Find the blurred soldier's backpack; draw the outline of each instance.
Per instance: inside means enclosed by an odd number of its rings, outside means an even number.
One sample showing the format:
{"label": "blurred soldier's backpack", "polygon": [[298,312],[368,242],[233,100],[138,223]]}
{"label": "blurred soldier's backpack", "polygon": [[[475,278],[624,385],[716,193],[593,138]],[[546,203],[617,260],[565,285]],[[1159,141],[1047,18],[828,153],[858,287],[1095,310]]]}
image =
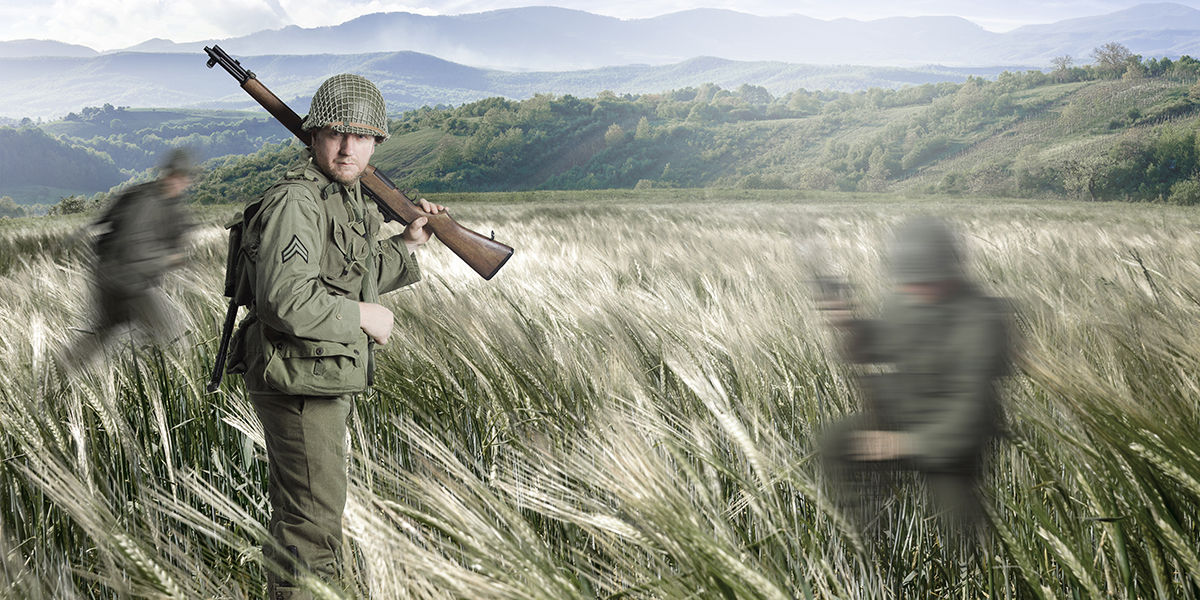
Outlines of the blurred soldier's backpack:
{"label": "blurred soldier's backpack", "polygon": [[141,270],[129,267],[130,260],[142,258],[141,253],[132,250],[135,243],[133,230],[139,229],[132,223],[142,216],[147,200],[154,195],[154,182],[137,184],[121,192],[113,199],[102,215],[89,226],[89,230],[96,232],[91,245],[93,266],[97,275],[97,283],[101,284],[107,297],[115,299],[135,297],[145,292],[151,283]]}

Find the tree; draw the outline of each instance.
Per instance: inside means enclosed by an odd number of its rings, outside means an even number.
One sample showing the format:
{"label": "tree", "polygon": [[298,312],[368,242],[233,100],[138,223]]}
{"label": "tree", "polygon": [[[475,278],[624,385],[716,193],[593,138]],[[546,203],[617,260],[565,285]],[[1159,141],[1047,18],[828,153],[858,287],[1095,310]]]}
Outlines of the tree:
{"label": "tree", "polygon": [[619,124],[613,123],[608,128],[604,136],[605,141],[607,146],[613,146],[625,140],[626,134]]}
{"label": "tree", "polygon": [[1132,60],[1127,63],[1122,79],[1130,80],[1141,79],[1149,75],[1148,69],[1140,61]]}
{"label": "tree", "polygon": [[642,140],[649,139],[652,135],[652,131],[648,119],[643,115],[638,122],[635,131],[635,139]]}
{"label": "tree", "polygon": [[1066,80],[1074,62],[1070,55],[1062,55],[1051,59],[1051,65],[1054,67],[1053,74],[1058,82],[1063,82]]}
{"label": "tree", "polygon": [[796,114],[801,116],[817,114],[821,109],[821,102],[819,98],[803,89],[800,89],[790,94],[787,98],[787,107]]}
{"label": "tree", "polygon": [[707,103],[712,101],[721,88],[715,84],[711,83],[704,83],[699,87],[693,100],[696,102]]}
{"label": "tree", "polygon": [[1200,181],[1193,179],[1189,179],[1176,182],[1171,186],[1169,194],[1168,201],[1174,204],[1186,205],[1190,206],[1200,204]]}
{"label": "tree", "polygon": [[89,208],[87,198],[81,195],[62,196],[58,203],[52,206],[48,214],[53,215],[63,215],[76,214],[84,212]]}
{"label": "tree", "polygon": [[0,197],[0,218],[11,217],[21,217],[26,216],[27,213],[23,206],[17,205],[15,201],[9,196]]}
{"label": "tree", "polygon": [[714,123],[720,120],[722,114],[719,108],[711,104],[703,103],[694,103],[685,120],[691,123]]}
{"label": "tree", "polygon": [[1096,48],[1092,51],[1091,56],[1096,67],[1110,76],[1119,76],[1123,74],[1128,64],[1134,57],[1133,53],[1125,46],[1117,42],[1109,42]]}
{"label": "tree", "polygon": [[771,103],[774,99],[768,90],[764,87],[744,83],[738,88],[737,93],[743,100],[752,105],[766,105]]}
{"label": "tree", "polygon": [[1093,156],[1082,158],[1069,158],[1062,163],[1063,185],[1066,191],[1073,193],[1092,201],[1097,200],[1097,192],[1102,174],[1109,165],[1107,157],[1100,157]]}

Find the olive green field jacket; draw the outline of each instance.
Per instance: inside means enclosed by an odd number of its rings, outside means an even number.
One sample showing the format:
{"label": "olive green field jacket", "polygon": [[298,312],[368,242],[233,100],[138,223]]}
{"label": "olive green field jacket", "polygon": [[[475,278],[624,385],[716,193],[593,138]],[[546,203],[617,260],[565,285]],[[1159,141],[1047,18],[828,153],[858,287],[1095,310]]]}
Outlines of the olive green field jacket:
{"label": "olive green field jacket", "polygon": [[230,372],[243,372],[249,392],[332,397],[366,390],[372,349],[360,326],[358,301],[378,303],[380,295],[420,280],[418,263],[398,234],[379,241],[378,236],[382,218],[374,203],[365,198],[358,182],[350,187],[330,180],[309,159],[289,170],[284,179],[266,191],[258,203],[247,208],[242,245],[248,260],[244,264],[253,292],[253,301],[233,346],[231,361],[242,363]]}

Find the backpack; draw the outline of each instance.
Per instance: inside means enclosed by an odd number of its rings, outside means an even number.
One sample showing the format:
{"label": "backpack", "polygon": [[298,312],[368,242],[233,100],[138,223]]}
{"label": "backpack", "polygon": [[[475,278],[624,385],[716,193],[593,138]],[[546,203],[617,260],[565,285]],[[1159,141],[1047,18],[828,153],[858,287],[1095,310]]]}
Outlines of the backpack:
{"label": "backpack", "polygon": [[206,390],[210,394],[218,389],[226,371],[236,372],[230,368],[228,353],[239,307],[248,306],[253,302],[253,283],[249,279],[248,271],[245,267],[245,261],[250,260],[249,254],[255,249],[244,247],[243,241],[246,224],[257,211],[261,203],[261,197],[250,204],[225,226],[229,232],[223,293],[229,300],[216,357]]}
{"label": "backpack", "polygon": [[[269,188],[260,196],[251,202],[224,227],[229,231],[223,294],[229,301],[217,353],[206,390],[210,394],[218,389],[225,373],[244,373],[244,360],[240,338],[249,323],[245,320],[235,335],[234,330],[239,307],[250,307],[254,301],[254,289],[246,262],[256,260],[259,240],[254,236],[246,236],[247,228],[257,214],[263,202],[281,185],[300,183],[311,187],[315,185],[312,181],[303,177],[304,167],[298,166],[288,171],[282,180]],[[319,191],[312,187],[313,192],[319,197]]]}

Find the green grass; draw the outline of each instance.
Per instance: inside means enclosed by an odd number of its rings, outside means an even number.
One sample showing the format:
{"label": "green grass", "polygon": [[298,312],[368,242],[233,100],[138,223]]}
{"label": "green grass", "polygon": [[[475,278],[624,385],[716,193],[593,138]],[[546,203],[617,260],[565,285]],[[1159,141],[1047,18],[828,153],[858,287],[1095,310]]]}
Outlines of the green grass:
{"label": "green grass", "polygon": [[445,136],[443,132],[433,129],[429,129],[420,131],[395,135],[377,149],[374,159],[377,162],[384,161],[394,169],[407,171],[429,168],[438,155],[438,145]]}
{"label": "green grass", "polygon": [[[1195,436],[1200,385],[1198,213],[1180,208],[1145,205],[1017,202],[707,190],[439,195],[462,223],[513,245],[517,253],[494,280],[485,283],[438,244],[421,252],[426,281],[388,297],[399,328],[380,356],[377,391],[358,401],[352,419],[351,497],[346,516],[347,550],[360,595],[375,598],[1195,598],[1200,596],[1200,452]],[[260,541],[267,512],[261,431],[236,379],[211,396],[202,393],[222,312],[223,218],[231,207],[213,207],[202,215],[191,264],[169,278],[165,288],[184,306],[191,339],[167,353],[122,342],[107,361],[69,381],[51,367],[51,350],[86,319],[85,270],[74,252],[27,258],[0,275],[0,440],[6,485],[0,492],[0,585],[28,598],[255,598],[261,595]],[[916,211],[943,214],[961,227],[973,273],[993,293],[1014,299],[1022,342],[1017,371],[1005,384],[1010,435],[998,446],[987,485],[994,534],[976,559],[950,550],[913,496],[902,494],[886,508],[887,534],[875,544],[862,540],[824,495],[813,451],[821,429],[859,405],[850,372],[836,357],[836,341],[813,305],[807,282],[811,265],[852,280],[865,307],[874,306],[889,284],[881,275],[881,245],[890,227]],[[39,228],[64,241],[71,227],[48,220],[22,220],[0,228],[0,238],[28,237]]]}

